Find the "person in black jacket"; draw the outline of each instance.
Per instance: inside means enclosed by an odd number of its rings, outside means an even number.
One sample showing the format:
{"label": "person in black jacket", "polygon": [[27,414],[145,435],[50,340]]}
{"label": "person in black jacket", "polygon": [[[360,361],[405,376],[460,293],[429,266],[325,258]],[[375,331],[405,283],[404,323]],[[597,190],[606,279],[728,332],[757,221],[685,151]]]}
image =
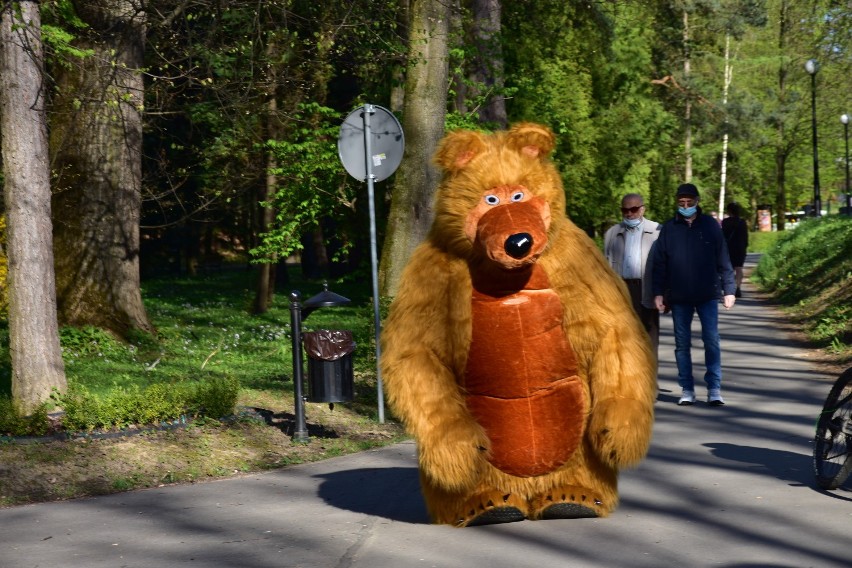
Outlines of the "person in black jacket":
{"label": "person in black jacket", "polygon": [[677,188],[678,210],[674,218],[665,223],[655,244],[652,283],[656,308],[660,311],[671,310],[675,339],[675,351],[679,386],[683,389],[678,405],[692,405],[695,401],[695,392],[691,353],[691,326],[694,314],[698,313],[704,347],[706,371],[704,379],[708,389],[707,403],[716,407],[725,403],[721,393],[721,352],[718,328],[718,304],[721,296],[725,309],[731,309],[735,302],[735,279],[724,237],[717,221],[700,211],[698,188],[689,182]]}
{"label": "person in black jacket", "polygon": [[729,216],[722,220],[722,231],[725,238],[732,266],[734,270],[736,287],[735,296],[738,298],[742,297],[741,288],[743,277],[743,270],[748,244],[748,228],[745,220],[741,218],[741,208],[738,203],[732,202],[726,206],[726,212]]}

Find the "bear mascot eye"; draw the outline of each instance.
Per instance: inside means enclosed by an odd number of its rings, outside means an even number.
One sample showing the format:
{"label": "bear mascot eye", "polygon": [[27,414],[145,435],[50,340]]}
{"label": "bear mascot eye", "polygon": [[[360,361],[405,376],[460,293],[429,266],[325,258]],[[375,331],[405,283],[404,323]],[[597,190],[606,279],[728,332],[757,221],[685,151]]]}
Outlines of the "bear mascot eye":
{"label": "bear mascot eye", "polygon": [[516,192],[511,195],[511,201],[513,202],[517,202],[522,201],[524,197],[524,193],[520,191]]}
{"label": "bear mascot eye", "polygon": [[501,202],[498,196],[491,194],[484,196],[484,198],[485,202],[489,205],[497,205]]}

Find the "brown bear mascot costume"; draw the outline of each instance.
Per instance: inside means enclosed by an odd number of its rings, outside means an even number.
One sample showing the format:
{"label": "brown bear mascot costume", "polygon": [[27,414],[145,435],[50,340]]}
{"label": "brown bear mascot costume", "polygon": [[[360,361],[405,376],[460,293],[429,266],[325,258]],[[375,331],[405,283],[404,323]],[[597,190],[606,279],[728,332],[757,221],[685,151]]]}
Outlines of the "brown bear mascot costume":
{"label": "brown bear mascot costume", "polygon": [[426,241],[417,248],[405,270],[382,334],[382,371],[391,407],[417,441],[422,490],[432,521],[461,527],[535,519],[555,519],[605,516],[617,506],[617,471],[643,459],[651,439],[657,370],[648,339],[632,309],[625,288],[592,240],[567,219],[560,175],[548,157],[556,142],[553,133],[542,125],[523,123],[493,134],[470,131],[454,131],[443,139],[434,158],[444,175],[435,200],[435,219]]}

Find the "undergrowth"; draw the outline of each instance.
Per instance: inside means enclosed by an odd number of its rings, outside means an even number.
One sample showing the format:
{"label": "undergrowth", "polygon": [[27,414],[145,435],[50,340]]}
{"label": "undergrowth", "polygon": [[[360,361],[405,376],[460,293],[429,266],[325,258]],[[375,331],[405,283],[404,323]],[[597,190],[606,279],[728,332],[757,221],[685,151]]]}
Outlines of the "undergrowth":
{"label": "undergrowth", "polygon": [[[278,398],[293,399],[292,339],[288,295],[293,288],[300,289],[304,302],[323,290],[323,282],[300,280],[296,273],[290,279],[290,285],[278,291],[269,311],[261,316],[250,313],[254,292],[251,271],[233,269],[202,277],[166,278],[143,282],[143,296],[148,315],[157,332],[153,335],[137,331],[124,340],[93,326],[60,328],[60,340],[69,388],[66,393],[56,393],[34,417],[21,417],[11,404],[11,378],[7,326],[0,322],[0,435],[37,435],[58,424],[46,420],[47,413],[60,408],[64,413],[58,426],[68,431],[118,428],[171,421],[187,416],[203,416],[214,419],[231,414],[238,397],[249,400],[268,395]],[[351,300],[345,305],[318,309],[304,317],[302,332],[324,328],[352,330],[357,346],[353,359],[356,381],[356,400],[350,405],[358,412],[374,418],[376,414],[375,346],[372,303],[363,279],[332,283],[329,289]]]}
{"label": "undergrowth", "polygon": [[792,318],[801,324],[809,339],[841,356],[842,361],[852,360],[852,218],[838,215],[804,220],[795,229],[782,233],[772,247],[762,255],[752,279],[786,306]]}

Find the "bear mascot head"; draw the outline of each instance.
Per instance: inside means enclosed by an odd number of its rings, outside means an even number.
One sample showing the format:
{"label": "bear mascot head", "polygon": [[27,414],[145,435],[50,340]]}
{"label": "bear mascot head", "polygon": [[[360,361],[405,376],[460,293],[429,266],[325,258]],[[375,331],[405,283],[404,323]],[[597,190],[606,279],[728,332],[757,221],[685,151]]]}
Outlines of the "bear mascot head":
{"label": "bear mascot head", "polygon": [[463,526],[541,519],[605,516],[617,506],[617,470],[642,460],[650,443],[656,387],[656,365],[648,338],[633,311],[623,282],[613,273],[594,241],[567,219],[561,177],[549,157],[555,145],[555,135],[545,126],[524,122],[502,132],[453,131],[442,140],[434,158],[444,175],[436,194],[434,222],[425,241],[415,251],[405,269],[381,336],[381,368],[390,406],[417,441],[422,492],[433,522]]}

